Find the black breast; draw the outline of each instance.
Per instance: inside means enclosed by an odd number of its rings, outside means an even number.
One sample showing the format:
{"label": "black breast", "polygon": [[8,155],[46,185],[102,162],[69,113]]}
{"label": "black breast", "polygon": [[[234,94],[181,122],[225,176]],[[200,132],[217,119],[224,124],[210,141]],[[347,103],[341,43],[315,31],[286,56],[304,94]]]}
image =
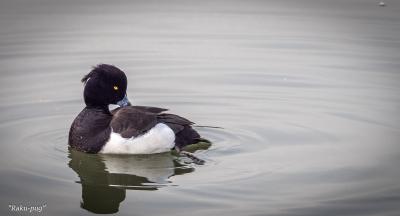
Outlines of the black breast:
{"label": "black breast", "polygon": [[110,123],[112,116],[107,109],[97,108],[84,108],[81,112],[75,119],[71,126],[69,134],[69,145],[74,148],[80,151],[91,153],[96,153],[100,151],[109,138],[111,133]]}

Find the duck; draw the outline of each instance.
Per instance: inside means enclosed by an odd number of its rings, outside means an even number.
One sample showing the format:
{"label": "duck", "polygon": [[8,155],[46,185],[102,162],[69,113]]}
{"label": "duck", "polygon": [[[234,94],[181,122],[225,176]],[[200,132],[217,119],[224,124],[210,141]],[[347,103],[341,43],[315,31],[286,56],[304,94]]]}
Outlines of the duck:
{"label": "duck", "polygon": [[[194,123],[185,118],[175,114],[167,113],[168,109],[146,106],[135,106],[130,103],[127,94],[127,76],[122,70],[113,65],[105,64],[98,64],[80,80],[84,85],[83,98],[86,105],[73,121],[70,127],[68,142],[70,147],[76,150],[87,153],[116,154],[152,154],[166,152],[173,150],[203,164],[203,161],[192,154],[181,150],[186,146],[202,142],[210,142],[201,137],[197,131],[192,127]],[[119,107],[110,111],[109,105],[116,105]]]}

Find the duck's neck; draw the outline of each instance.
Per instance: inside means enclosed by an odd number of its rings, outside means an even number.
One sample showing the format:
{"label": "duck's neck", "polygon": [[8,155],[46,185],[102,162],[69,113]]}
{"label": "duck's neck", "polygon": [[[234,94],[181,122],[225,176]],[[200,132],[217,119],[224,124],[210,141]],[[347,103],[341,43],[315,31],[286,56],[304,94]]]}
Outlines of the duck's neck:
{"label": "duck's neck", "polygon": [[104,114],[108,114],[111,115],[110,111],[109,110],[108,106],[104,105],[96,106],[90,105],[88,105],[84,108],[91,111],[99,112]]}
{"label": "duck's neck", "polygon": [[100,131],[105,129],[103,128],[108,128],[110,122],[112,118],[112,114],[110,112],[108,108],[108,106],[86,106],[84,110],[85,110],[86,113],[91,113],[88,115],[88,119],[86,119],[86,122],[91,122],[91,127],[93,131]]}

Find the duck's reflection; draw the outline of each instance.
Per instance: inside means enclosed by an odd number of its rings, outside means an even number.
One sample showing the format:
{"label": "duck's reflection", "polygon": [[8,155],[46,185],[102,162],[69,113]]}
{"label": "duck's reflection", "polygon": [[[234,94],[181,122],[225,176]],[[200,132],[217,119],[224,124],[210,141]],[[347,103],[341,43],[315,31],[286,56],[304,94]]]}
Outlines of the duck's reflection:
{"label": "duck's reflection", "polygon": [[126,189],[143,190],[155,190],[171,182],[167,179],[172,176],[193,172],[195,170],[178,162],[171,153],[167,153],[150,155],[112,155],[90,154],[83,153],[70,148],[69,153],[70,162],[69,166],[78,174],[82,188],[82,196],[81,207],[93,213],[114,213],[118,212],[120,203],[125,199],[126,193]]}

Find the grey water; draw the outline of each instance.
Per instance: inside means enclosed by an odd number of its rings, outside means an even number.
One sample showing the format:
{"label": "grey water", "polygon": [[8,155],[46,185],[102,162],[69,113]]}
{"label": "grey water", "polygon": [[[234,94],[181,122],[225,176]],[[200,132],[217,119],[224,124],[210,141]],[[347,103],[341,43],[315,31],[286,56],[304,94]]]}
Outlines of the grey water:
{"label": "grey water", "polygon": [[[93,215],[99,213],[113,213],[117,215],[287,215],[291,216],[334,215],[400,215],[400,1],[387,0],[384,8],[376,0],[213,0],[129,1],[81,0],[2,0],[0,7],[0,215]],[[114,64],[126,72],[128,77],[128,94],[133,104],[164,107],[197,123],[197,130],[213,143],[209,148],[195,151],[196,156],[206,161],[205,165],[196,165],[186,158],[170,153],[150,155],[90,155],[69,150],[67,146],[69,125],[84,106],[80,78],[98,63]],[[24,207],[43,207],[39,213],[13,209],[12,205]]]}

